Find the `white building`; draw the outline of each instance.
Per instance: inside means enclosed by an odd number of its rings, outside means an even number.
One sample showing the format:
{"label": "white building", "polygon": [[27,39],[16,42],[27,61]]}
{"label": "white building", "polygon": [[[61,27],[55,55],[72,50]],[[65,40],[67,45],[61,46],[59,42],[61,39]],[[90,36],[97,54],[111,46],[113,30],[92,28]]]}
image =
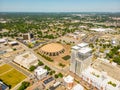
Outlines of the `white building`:
{"label": "white building", "polygon": [[28,69],[29,69],[31,65],[37,65],[38,61],[38,59],[33,53],[29,52],[26,52],[22,54],[15,57],[14,62],[15,62]]}
{"label": "white building", "polygon": [[8,41],[7,40],[6,38],[2,38],[1,40],[0,38],[0,43],[4,43]]}
{"label": "white building", "polygon": [[120,90],[120,82],[108,76],[106,72],[100,72],[96,70],[91,67],[89,67],[84,71],[82,72],[82,76],[83,80],[84,80],[96,87],[100,90]]}
{"label": "white building", "polygon": [[11,46],[19,45],[20,44],[16,41],[12,41],[7,43]]}
{"label": "white building", "polygon": [[114,31],[112,29],[108,28],[92,28],[89,30],[100,32],[105,32]]}
{"label": "white building", "polygon": [[40,67],[37,67],[37,69],[35,69],[34,74],[38,80],[40,80],[46,77],[47,75],[47,70]]}
{"label": "white building", "polygon": [[79,84],[75,85],[72,89],[73,90],[84,90],[84,87]]}
{"label": "white building", "polygon": [[70,71],[71,71],[79,76],[80,76],[82,71],[86,69],[91,63],[92,54],[92,50],[89,46],[88,43],[81,43],[75,46],[73,46],[71,52],[72,50],[71,56],[70,67]]}
{"label": "white building", "polygon": [[73,83],[74,79],[72,76],[68,75],[67,77],[63,77],[64,81],[64,85],[69,89],[71,89],[73,87]]}
{"label": "white building", "polygon": [[120,44],[118,39],[114,38],[111,40],[111,44],[114,46],[116,46]]}
{"label": "white building", "polygon": [[[81,77],[83,77],[81,78],[94,86],[98,88],[98,90],[120,90],[120,81],[118,81],[114,79],[109,76],[108,76],[106,72],[100,72],[96,70],[91,67],[90,67],[92,56],[92,49],[88,47],[88,44],[86,43],[83,43],[79,44],[75,46],[72,47],[71,59],[70,64],[71,64],[70,67],[70,71],[71,71]],[[110,63],[107,61],[106,61],[106,62]]]}

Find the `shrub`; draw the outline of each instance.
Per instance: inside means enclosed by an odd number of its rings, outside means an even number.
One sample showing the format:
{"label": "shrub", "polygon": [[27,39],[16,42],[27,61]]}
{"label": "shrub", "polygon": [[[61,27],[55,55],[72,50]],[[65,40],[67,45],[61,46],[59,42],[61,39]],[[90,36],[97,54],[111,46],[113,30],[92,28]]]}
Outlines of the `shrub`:
{"label": "shrub", "polygon": [[68,55],[65,56],[61,58],[65,60],[71,59],[70,58],[70,56]]}
{"label": "shrub", "polygon": [[64,67],[65,67],[65,64],[59,63],[59,66]]}
{"label": "shrub", "polygon": [[51,70],[50,67],[49,67],[45,65],[44,69],[47,69],[49,72]]}
{"label": "shrub", "polygon": [[62,75],[64,74],[60,73],[59,72],[58,77],[62,78],[64,76]]}
{"label": "shrub", "polygon": [[53,62],[53,61],[50,57],[43,55],[39,53],[37,53],[47,60],[51,62]]}
{"label": "shrub", "polygon": [[19,90],[25,90],[30,84],[31,83],[25,81],[23,82],[22,82],[21,86],[17,89]]}
{"label": "shrub", "polygon": [[38,64],[40,66],[41,66],[45,64],[41,61],[39,61]]}
{"label": "shrub", "polygon": [[29,69],[31,71],[33,71],[37,68],[35,66],[31,66]]}
{"label": "shrub", "polygon": [[16,51],[18,49],[14,48],[13,47],[13,51]]}
{"label": "shrub", "polygon": [[116,84],[111,82],[110,80],[108,83],[109,84],[110,84],[114,87],[116,87]]}
{"label": "shrub", "polygon": [[53,76],[56,78],[58,78],[58,75],[56,74]]}
{"label": "shrub", "polygon": [[50,71],[49,75],[50,74],[51,75],[55,74],[55,71]]}

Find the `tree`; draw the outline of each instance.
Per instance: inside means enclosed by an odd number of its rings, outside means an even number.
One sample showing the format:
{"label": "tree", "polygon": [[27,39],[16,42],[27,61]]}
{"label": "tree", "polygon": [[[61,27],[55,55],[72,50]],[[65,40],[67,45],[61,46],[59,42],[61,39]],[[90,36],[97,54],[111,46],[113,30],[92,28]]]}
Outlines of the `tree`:
{"label": "tree", "polygon": [[33,71],[37,68],[35,66],[31,66],[29,69],[31,71]]}
{"label": "tree", "polygon": [[49,74],[52,75],[53,75],[53,72],[51,70]]}
{"label": "tree", "polygon": [[49,68],[46,64],[44,68],[45,70],[46,68],[49,72],[51,70],[50,67]]}
{"label": "tree", "polygon": [[56,74],[53,76],[56,78],[58,78],[58,75]]}
{"label": "tree", "polygon": [[23,82],[22,82],[21,86],[17,89],[19,90],[25,90],[30,84],[31,83],[25,81]]}
{"label": "tree", "polygon": [[41,66],[45,64],[41,61],[39,61],[38,64],[40,66]]}
{"label": "tree", "polygon": [[54,69],[52,72],[51,70],[49,74],[51,75],[55,74],[55,73]]}
{"label": "tree", "polygon": [[57,75],[62,78],[64,76],[62,75],[64,74],[60,73]]}
{"label": "tree", "polygon": [[120,56],[117,56],[113,58],[113,61],[120,65]]}

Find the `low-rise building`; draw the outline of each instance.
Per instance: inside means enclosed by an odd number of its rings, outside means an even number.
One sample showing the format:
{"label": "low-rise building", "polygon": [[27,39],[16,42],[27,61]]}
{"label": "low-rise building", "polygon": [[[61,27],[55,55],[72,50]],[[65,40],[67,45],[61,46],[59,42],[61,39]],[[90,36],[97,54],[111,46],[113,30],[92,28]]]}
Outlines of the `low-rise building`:
{"label": "low-rise building", "polygon": [[14,62],[18,63],[19,65],[24,67],[28,69],[31,67],[29,66],[36,65],[37,65],[38,61],[38,58],[32,53],[28,51],[29,52],[26,52],[22,54],[15,57]]}
{"label": "low-rise building", "polygon": [[83,80],[84,80],[96,87],[100,90],[120,90],[120,82],[114,79],[109,76],[108,76],[106,72],[100,72],[95,69],[91,68],[93,67],[89,67],[84,71],[82,72],[82,76]]}
{"label": "low-rise building", "polygon": [[84,87],[79,84],[75,85],[72,89],[73,90],[84,90]]}
{"label": "low-rise building", "polygon": [[7,40],[6,38],[2,38],[1,40],[0,38],[0,43],[4,43],[8,41]]}
{"label": "low-rise building", "polygon": [[52,77],[49,77],[43,81],[43,86],[47,89],[51,88],[50,87],[54,85],[55,81],[56,80]]}
{"label": "low-rise building", "polygon": [[1,81],[0,82],[0,90],[9,90],[9,87],[6,85]]}
{"label": "low-rise building", "polygon": [[11,41],[13,42],[9,42],[7,43],[11,46],[15,46],[20,44],[16,41]]}
{"label": "low-rise building", "polygon": [[64,85],[67,87],[65,88],[72,89],[73,85],[74,79],[72,76],[68,75],[67,77],[63,77],[64,81]]}
{"label": "low-rise building", "polygon": [[47,75],[47,70],[40,67],[37,67],[37,69],[35,69],[34,74],[37,79],[40,80],[46,77]]}

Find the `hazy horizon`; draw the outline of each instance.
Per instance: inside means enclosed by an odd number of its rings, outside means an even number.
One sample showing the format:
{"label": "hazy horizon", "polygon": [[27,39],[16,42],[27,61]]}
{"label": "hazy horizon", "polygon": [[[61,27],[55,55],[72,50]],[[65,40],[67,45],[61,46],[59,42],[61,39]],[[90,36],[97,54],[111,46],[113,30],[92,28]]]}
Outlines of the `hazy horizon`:
{"label": "hazy horizon", "polygon": [[79,0],[33,0],[35,1],[31,0],[0,0],[0,12],[120,12],[120,0],[83,0],[85,1]]}

